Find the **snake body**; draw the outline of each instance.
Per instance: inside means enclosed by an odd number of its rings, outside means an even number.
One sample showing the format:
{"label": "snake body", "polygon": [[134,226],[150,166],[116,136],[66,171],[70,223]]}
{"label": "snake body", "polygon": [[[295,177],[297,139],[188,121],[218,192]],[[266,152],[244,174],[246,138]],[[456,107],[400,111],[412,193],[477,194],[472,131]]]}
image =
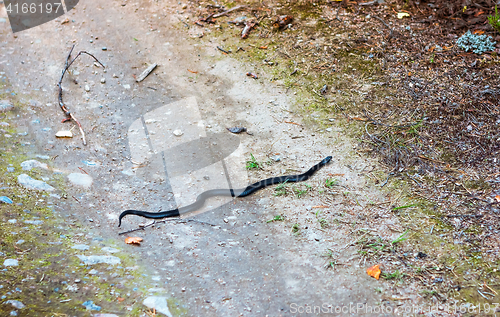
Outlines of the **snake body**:
{"label": "snake body", "polygon": [[252,194],[261,189],[271,185],[287,182],[300,182],[308,179],[317,171],[331,161],[332,156],[328,156],[319,163],[310,168],[309,170],[302,174],[296,175],[289,175],[269,178],[252,184],[243,189],[214,189],[203,192],[197,197],[195,202],[187,206],[166,211],[158,212],[150,212],[135,210],[126,210],[121,213],[119,217],[119,228],[121,225],[122,218],[128,215],[136,215],[151,219],[158,219],[176,217],[200,209],[208,198],[216,196],[244,197]]}

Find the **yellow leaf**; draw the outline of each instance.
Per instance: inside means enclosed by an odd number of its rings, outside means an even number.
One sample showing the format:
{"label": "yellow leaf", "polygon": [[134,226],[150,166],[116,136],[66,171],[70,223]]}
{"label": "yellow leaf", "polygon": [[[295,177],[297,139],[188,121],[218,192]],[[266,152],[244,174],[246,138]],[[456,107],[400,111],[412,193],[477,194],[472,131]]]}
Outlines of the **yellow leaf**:
{"label": "yellow leaf", "polygon": [[401,19],[405,17],[410,17],[410,14],[405,12],[399,12],[397,15],[398,19]]}
{"label": "yellow leaf", "polygon": [[367,274],[372,277],[373,277],[378,280],[380,276],[381,272],[380,268],[379,270],[379,265],[375,265],[367,269]]}

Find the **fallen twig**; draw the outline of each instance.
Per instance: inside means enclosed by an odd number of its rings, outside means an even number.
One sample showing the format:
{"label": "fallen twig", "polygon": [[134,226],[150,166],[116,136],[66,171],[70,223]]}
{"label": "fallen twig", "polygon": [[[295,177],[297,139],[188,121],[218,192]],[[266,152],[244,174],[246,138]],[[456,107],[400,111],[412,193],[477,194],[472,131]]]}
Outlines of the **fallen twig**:
{"label": "fallen twig", "polygon": [[213,15],[213,18],[217,18],[221,16],[225,15],[233,11],[239,10],[248,7],[245,5],[239,5],[241,6],[237,6],[220,13],[216,14]]}
{"label": "fallen twig", "polygon": [[390,35],[389,33],[388,39],[392,38],[393,36],[393,31],[391,27],[382,19],[379,17],[375,15],[372,15],[372,16],[380,21],[390,30]]}
{"label": "fallen twig", "polygon": [[217,46],[217,49],[221,51],[226,54],[229,54],[230,52],[231,51],[227,51],[225,50],[219,46]]}
{"label": "fallen twig", "polygon": [[78,126],[82,135],[82,140],[84,145],[87,145],[84,131],[81,125],[74,115],[70,112],[64,103],[62,97],[62,81],[64,76],[66,72],[75,60],[82,54],[86,54],[90,56],[99,64],[104,68],[105,67],[96,57],[89,53],[85,51],[81,51],[70,61],[71,54],[75,46],[73,45],[67,57],[66,62],[59,81],[58,84],[59,91],[58,95],[59,105],[68,118],[65,119],[61,122],[72,120],[77,123]]}
{"label": "fallen twig", "polygon": [[136,82],[140,82],[144,80],[157,66],[157,64],[155,63],[153,64],[152,64],[147,68],[137,77]]}
{"label": "fallen twig", "polygon": [[244,39],[248,38],[248,36],[250,32],[257,24],[257,22],[251,21],[247,21],[245,24],[245,26],[241,33],[241,38]]}
{"label": "fallen twig", "polygon": [[156,225],[154,224],[166,223],[170,221],[175,221],[179,223],[186,223],[193,222],[209,225],[215,227],[219,226],[209,223],[196,220],[192,219],[185,219],[175,218],[173,219],[168,219],[160,221],[154,221],[151,223],[147,225],[141,226],[137,228],[133,229],[123,232],[119,233],[119,235],[127,234],[133,232],[141,230],[145,230],[143,229]]}

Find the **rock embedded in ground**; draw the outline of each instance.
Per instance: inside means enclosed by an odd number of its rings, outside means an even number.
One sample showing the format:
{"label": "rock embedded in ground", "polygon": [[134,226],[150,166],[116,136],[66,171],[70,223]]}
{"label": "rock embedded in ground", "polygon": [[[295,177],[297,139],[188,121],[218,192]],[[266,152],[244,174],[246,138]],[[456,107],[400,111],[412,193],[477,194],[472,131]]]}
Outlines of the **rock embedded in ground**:
{"label": "rock embedded in ground", "polygon": [[53,191],[56,189],[55,188],[42,181],[36,180],[32,178],[26,174],[20,174],[18,177],[18,183],[24,187],[28,189],[42,191]]}
{"label": "rock embedded in ground", "polygon": [[167,299],[166,297],[156,296],[149,296],[151,297],[147,297],[143,302],[143,306],[144,305],[151,309],[155,309],[157,313],[158,312],[165,315],[166,316],[172,317],[172,315],[168,308]]}
{"label": "rock embedded in ground", "polygon": [[28,224],[36,225],[40,225],[44,223],[43,222],[42,220],[25,220],[24,222]]}
{"label": "rock embedded in ground", "polygon": [[90,246],[82,244],[78,244],[71,247],[73,249],[85,251],[90,249]]}
{"label": "rock embedded in ground", "polygon": [[119,250],[115,248],[107,247],[103,247],[101,250],[105,252],[112,253],[116,253],[120,251],[121,250]]}
{"label": "rock embedded in ground", "polygon": [[79,173],[72,173],[68,175],[68,179],[73,185],[78,186],[85,188],[90,188],[91,184],[92,186],[93,179],[90,175]]}
{"label": "rock embedded in ground", "polygon": [[7,304],[11,304],[14,308],[21,309],[25,307],[25,306],[21,301],[15,300],[9,300],[5,302]]}
{"label": "rock embedded in ground", "polygon": [[86,307],[87,310],[93,310],[100,311],[101,309],[101,307],[94,304],[93,301],[89,301],[91,300],[87,301],[83,303],[82,302],[82,306]]}
{"label": "rock embedded in ground", "polygon": [[33,168],[37,168],[48,169],[48,168],[47,164],[39,162],[40,161],[34,160],[26,160],[28,161],[23,161],[21,164],[22,169],[28,171],[32,170]]}
{"label": "rock embedded in ground", "polygon": [[6,196],[0,196],[0,202],[10,204],[14,203],[13,202],[11,199]]}
{"label": "rock embedded in ground", "polygon": [[19,264],[18,260],[16,259],[6,259],[3,264],[3,265],[7,267],[10,266],[18,266]]}
{"label": "rock embedded in ground", "polygon": [[86,265],[91,265],[95,264],[104,263],[115,265],[116,264],[120,264],[121,262],[120,258],[113,256],[104,256],[90,255],[92,256],[77,255],[78,258]]}
{"label": "rock embedded in ground", "polygon": [[2,113],[10,111],[14,109],[14,107],[10,101],[6,100],[0,100],[0,113]]}

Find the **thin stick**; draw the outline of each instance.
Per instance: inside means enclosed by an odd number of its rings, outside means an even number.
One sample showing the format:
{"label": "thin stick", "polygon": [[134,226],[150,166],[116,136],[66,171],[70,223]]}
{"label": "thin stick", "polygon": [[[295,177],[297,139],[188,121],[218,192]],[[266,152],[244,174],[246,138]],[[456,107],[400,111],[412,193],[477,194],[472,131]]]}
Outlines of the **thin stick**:
{"label": "thin stick", "polygon": [[248,7],[245,5],[240,5],[238,6],[237,6],[223,12],[216,14],[213,15],[213,18],[217,18],[233,11],[239,10],[240,9]]}
{"label": "thin stick", "polygon": [[390,30],[390,35],[389,33],[388,39],[392,38],[393,36],[393,31],[391,27],[382,19],[379,17],[375,15],[372,15],[372,16],[380,21]]}
{"label": "thin stick", "polygon": [[218,226],[213,224],[192,219],[185,219],[175,218],[173,219],[168,219],[160,221],[154,221],[150,224],[123,232],[119,233],[119,235],[127,234],[133,232],[141,230],[145,230],[144,229],[155,225],[156,224],[162,223],[166,223],[170,221],[178,221],[176,222],[181,223],[195,222],[197,223],[209,225],[214,227]]}
{"label": "thin stick", "polygon": [[105,67],[96,57],[89,53],[85,51],[81,51],[70,61],[71,54],[75,46],[73,45],[67,57],[64,69],[63,70],[60,79],[58,83],[59,90],[58,97],[60,107],[68,118],[62,121],[64,122],[70,120],[76,122],[80,130],[82,137],[83,145],[87,145],[85,137],[84,131],[80,123],[72,113],[68,109],[64,103],[62,97],[62,81],[64,76],[66,72],[75,60],[82,54],[86,54],[90,56],[98,63],[104,68]]}

